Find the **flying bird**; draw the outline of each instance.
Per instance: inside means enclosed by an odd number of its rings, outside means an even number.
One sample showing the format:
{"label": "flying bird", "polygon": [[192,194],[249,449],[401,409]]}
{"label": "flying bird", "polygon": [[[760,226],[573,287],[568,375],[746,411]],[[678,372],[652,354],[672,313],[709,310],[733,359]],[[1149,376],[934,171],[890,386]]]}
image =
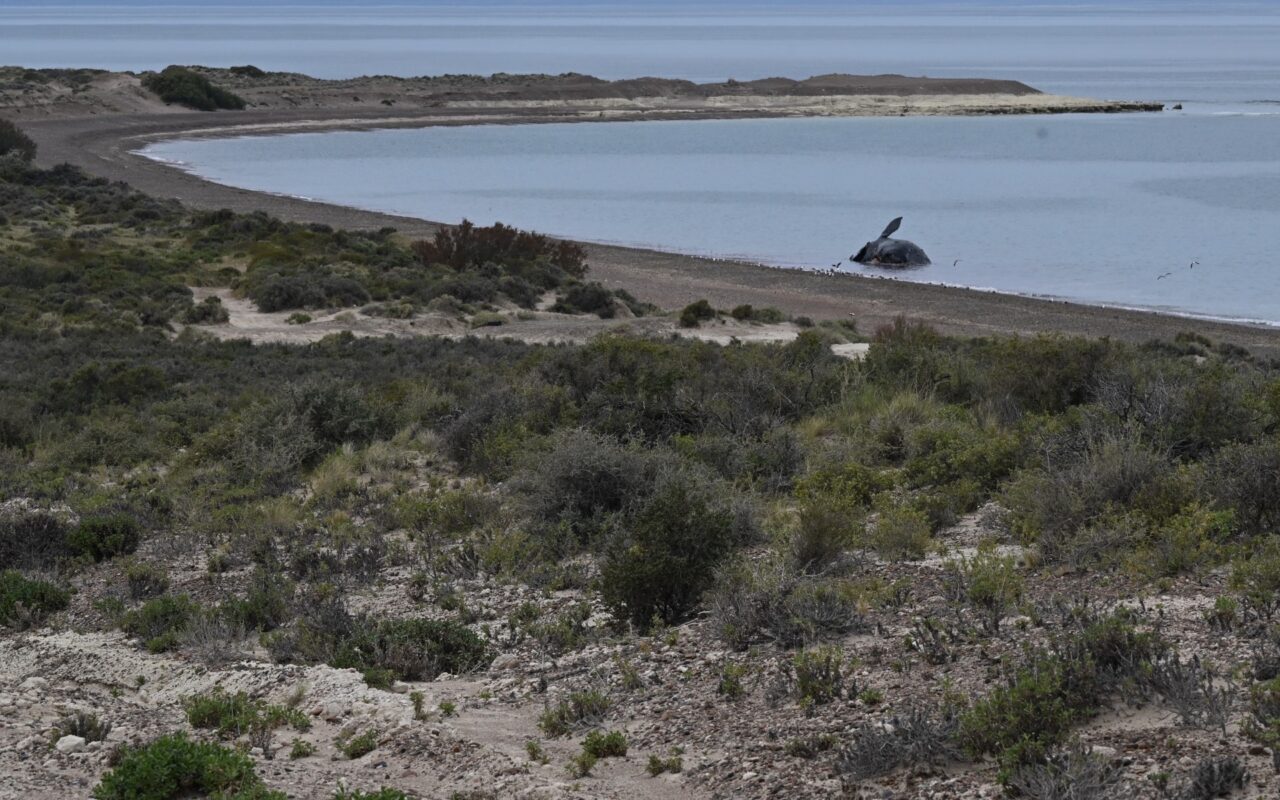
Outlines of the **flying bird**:
{"label": "flying bird", "polygon": [[1157,280],[1160,280],[1170,276],[1174,273],[1171,272],[1167,272],[1163,274],[1162,274],[1157,277]]}
{"label": "flying bird", "polygon": [[961,259],[956,258],[953,262],[953,267],[957,266],[959,262],[960,264]]}
{"label": "flying bird", "polygon": [[1194,269],[1195,266],[1198,266],[1200,262],[1198,260],[1194,260],[1189,264],[1189,269]]}

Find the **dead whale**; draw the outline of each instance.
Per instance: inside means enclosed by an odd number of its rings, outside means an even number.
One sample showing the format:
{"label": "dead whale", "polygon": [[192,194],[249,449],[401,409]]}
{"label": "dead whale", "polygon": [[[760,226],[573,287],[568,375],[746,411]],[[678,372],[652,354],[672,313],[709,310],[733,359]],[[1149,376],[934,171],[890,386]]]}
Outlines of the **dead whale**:
{"label": "dead whale", "polygon": [[861,264],[894,268],[924,266],[930,265],[931,261],[921,247],[909,241],[888,238],[901,226],[902,217],[897,217],[889,224],[877,240],[866,243],[859,252],[851,257],[852,261]]}

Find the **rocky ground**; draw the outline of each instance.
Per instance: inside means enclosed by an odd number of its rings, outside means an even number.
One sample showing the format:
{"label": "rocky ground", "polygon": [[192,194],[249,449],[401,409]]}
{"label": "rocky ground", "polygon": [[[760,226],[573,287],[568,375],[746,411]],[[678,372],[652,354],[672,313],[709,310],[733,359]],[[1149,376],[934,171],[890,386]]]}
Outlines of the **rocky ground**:
{"label": "rocky ground", "polygon": [[[1001,796],[992,763],[963,760],[895,773],[864,785],[841,778],[840,751],[870,726],[890,726],[911,707],[939,705],[946,696],[980,697],[997,679],[1000,660],[1043,638],[1057,600],[1088,595],[1100,607],[1131,606],[1183,652],[1229,667],[1247,666],[1253,644],[1239,632],[1211,630],[1204,613],[1224,589],[1219,574],[1143,591],[1124,579],[1023,570],[1029,582],[1025,603],[1002,621],[999,635],[958,634],[944,663],[925,658],[912,636],[914,622],[929,616],[961,629],[973,622],[968,611],[948,602],[942,580],[949,560],[973,553],[980,541],[1004,539],[997,509],[990,505],[939,536],[948,555],[892,564],[855,554],[843,569],[851,581],[866,589],[865,626],[836,643],[850,667],[845,692],[826,704],[804,704],[787,690],[788,652],[764,643],[739,652],[727,647],[707,617],[645,636],[632,635],[597,606],[577,611],[580,634],[568,649],[518,634],[510,620],[522,613],[552,619],[588,602],[578,590],[538,591],[476,575],[449,586],[499,653],[487,671],[376,690],[366,687],[356,671],[271,664],[256,642],[245,640],[238,651],[152,655],[118,632],[108,630],[94,602],[118,590],[118,566],[100,565],[77,577],[74,603],[41,629],[0,637],[0,798],[86,797],[120,746],[189,727],[180,708],[183,699],[218,687],[297,706],[314,722],[308,732],[279,731],[269,745],[249,751],[268,785],[298,797],[327,797],[338,785],[368,789],[390,784],[423,797],[732,798],[987,798]],[[1280,785],[1268,753],[1240,736],[1244,690],[1234,688],[1233,711],[1225,726],[1188,726],[1167,704],[1117,702],[1078,731],[1084,745],[1123,767],[1129,797],[1178,797],[1195,765],[1214,755],[1242,755],[1251,777],[1240,797],[1275,797]],[[570,691],[601,691],[612,705],[594,725],[625,732],[630,748],[625,758],[603,760],[589,777],[571,778],[565,769],[586,728],[555,738],[538,729],[538,716]],[[137,557],[167,566],[175,589],[212,602],[246,579],[247,571],[210,576],[198,551],[153,540]],[[447,615],[438,599],[412,597],[408,570],[388,568],[372,587],[351,598],[354,606],[388,615]],[[113,726],[105,741],[91,743],[59,737],[53,726],[76,710],[95,714]],[[338,740],[375,730],[377,749],[354,760],[339,753]],[[649,776],[646,760],[679,754],[681,772]],[[315,745],[315,754],[292,760],[288,751],[299,737]],[[425,714],[415,717],[410,691],[423,692]],[[529,757],[528,742],[538,742],[537,759]]]}

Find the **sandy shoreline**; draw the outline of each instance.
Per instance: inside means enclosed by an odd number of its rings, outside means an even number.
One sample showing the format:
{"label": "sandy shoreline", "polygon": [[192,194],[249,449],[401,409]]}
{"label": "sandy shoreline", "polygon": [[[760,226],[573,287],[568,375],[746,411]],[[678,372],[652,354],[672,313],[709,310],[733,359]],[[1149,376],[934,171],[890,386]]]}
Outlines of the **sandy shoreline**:
{"label": "sandy shoreline", "polygon": [[[1190,331],[1243,346],[1262,354],[1280,357],[1280,329],[1244,323],[1215,321],[1155,312],[1121,309],[857,275],[830,275],[629,247],[588,245],[593,278],[610,287],[624,287],[642,299],[671,309],[704,297],[721,308],[746,302],[819,318],[854,318],[866,332],[902,314],[924,321],[944,332],[965,335],[1060,333],[1144,341]],[[581,116],[538,111],[483,108],[468,109],[436,108],[406,112],[393,109],[359,110],[274,109],[222,114],[174,111],[19,120],[40,146],[39,162],[48,165],[69,162],[105,178],[126,181],[145,193],[178,199],[197,209],[263,210],[285,219],[353,228],[394,227],[409,236],[429,236],[439,225],[428,221],[222,186],[133,152],[152,141],[197,136],[263,135],[293,131],[583,121]],[[707,112],[702,114],[680,113],[675,118],[732,118],[743,115]],[[654,113],[645,119],[673,118]]]}

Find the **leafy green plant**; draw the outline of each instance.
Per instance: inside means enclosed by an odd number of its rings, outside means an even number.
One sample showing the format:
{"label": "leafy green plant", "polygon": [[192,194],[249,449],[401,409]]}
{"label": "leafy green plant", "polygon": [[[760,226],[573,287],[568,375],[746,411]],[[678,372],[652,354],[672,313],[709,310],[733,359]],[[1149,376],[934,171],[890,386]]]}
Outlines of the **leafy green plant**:
{"label": "leafy green plant", "polygon": [[948,571],[959,593],[981,612],[983,624],[987,631],[994,634],[998,631],[1001,619],[1022,599],[1024,582],[1017,569],[1016,559],[1010,555],[999,555],[991,548],[981,548],[977,554],[969,558],[961,558],[948,564]]}
{"label": "leafy green plant", "polygon": [[569,774],[573,779],[578,779],[590,776],[592,770],[598,762],[598,758],[590,753],[585,751],[572,757],[566,765]]}
{"label": "leafy green plant", "polygon": [[0,158],[12,153],[22,160],[28,162],[34,159],[37,151],[37,147],[34,141],[9,120],[0,118]]}
{"label": "leafy green plant", "polygon": [[791,668],[795,682],[795,691],[803,705],[821,705],[843,697],[847,691],[852,691],[851,676],[846,669],[842,651],[837,646],[820,646],[799,651],[792,657]]}
{"label": "leafy green plant", "polygon": [[401,790],[387,787],[383,787],[375,791],[350,790],[341,789],[333,795],[333,800],[415,800],[415,796],[408,794]]}
{"label": "leafy green plant", "polygon": [[178,645],[180,636],[200,611],[200,606],[184,594],[156,598],[145,603],[141,608],[127,612],[120,620],[121,629],[141,640],[150,652],[157,653],[173,649]]}
{"label": "leafy green plant", "polygon": [[583,752],[589,754],[598,759],[626,756],[628,748],[626,737],[621,731],[610,731],[606,732],[594,730],[588,733],[583,742]]}
{"label": "leafy green plant", "polygon": [[679,774],[683,769],[683,759],[678,749],[665,758],[654,754],[650,754],[646,767],[647,772],[652,778],[665,773]]}
{"label": "leafy green plant", "polygon": [[22,628],[30,627],[37,624],[48,614],[65,609],[69,604],[71,594],[48,582],[29,579],[16,570],[6,570],[0,573],[0,624]]}
{"label": "leafy green plant", "polygon": [[566,699],[543,711],[539,719],[539,726],[547,736],[557,737],[566,735],[578,727],[593,724],[601,720],[611,707],[611,701],[604,695],[594,690],[584,690],[571,693]]}
{"label": "leafy green plant", "polygon": [[67,543],[72,553],[99,562],[118,556],[132,553],[137,549],[141,533],[139,524],[133,516],[122,512],[110,514],[85,517],[76,528],[68,534]]}
{"label": "leafy green plant", "polygon": [[292,760],[296,760],[309,757],[315,754],[316,750],[315,744],[302,738],[294,738],[291,743],[288,757]]}
{"label": "leafy green plant", "polygon": [[125,748],[114,769],[105,774],[93,791],[95,800],[178,800],[196,793],[225,800],[285,800],[285,793],[265,789],[248,756],[217,744],[193,742],[180,733],[161,737],[140,748]]}
{"label": "leafy green plant", "polygon": [[338,742],[338,748],[348,759],[353,760],[360,758],[375,750],[378,745],[378,733],[374,730],[369,730]]}
{"label": "leafy green plant", "polygon": [[156,94],[166,103],[175,103],[203,111],[213,111],[221,109],[239,110],[245,107],[245,101],[233,93],[212,84],[207,78],[192,70],[181,66],[171,65],[160,72],[144,76],[142,82],[143,86]]}
{"label": "leafy green plant", "polygon": [[194,728],[215,730],[221,738],[232,738],[261,731],[268,731],[287,725],[301,732],[309,730],[311,726],[309,718],[297,709],[282,705],[272,705],[260,700],[251,699],[244,691],[230,694],[218,686],[211,693],[184,698],[183,705],[188,721]]}
{"label": "leafy green plant", "polygon": [[680,327],[691,328],[697,328],[703,322],[715,319],[716,313],[707,300],[701,299],[686,306],[681,312],[679,318]]}

